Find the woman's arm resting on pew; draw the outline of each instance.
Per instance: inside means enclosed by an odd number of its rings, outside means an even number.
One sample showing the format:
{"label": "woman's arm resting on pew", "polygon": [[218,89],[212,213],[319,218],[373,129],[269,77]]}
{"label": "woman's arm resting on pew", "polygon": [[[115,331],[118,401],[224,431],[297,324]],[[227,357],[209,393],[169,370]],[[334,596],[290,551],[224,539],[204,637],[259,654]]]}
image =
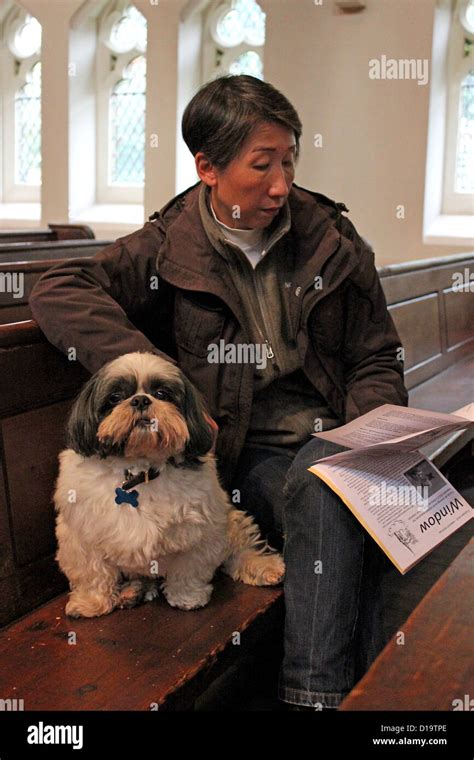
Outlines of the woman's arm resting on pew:
{"label": "woman's arm resting on pew", "polygon": [[50,342],[65,354],[74,347],[78,361],[92,373],[109,361],[125,353],[136,351],[151,351],[174,363],[173,359],[158,350],[144,334],[127,317],[151,305],[160,297],[157,282],[156,259],[163,237],[153,224],[147,223],[142,229],[109,245],[90,259],[81,259],[54,266],[39,278],[32,291],[29,301],[33,316]]}

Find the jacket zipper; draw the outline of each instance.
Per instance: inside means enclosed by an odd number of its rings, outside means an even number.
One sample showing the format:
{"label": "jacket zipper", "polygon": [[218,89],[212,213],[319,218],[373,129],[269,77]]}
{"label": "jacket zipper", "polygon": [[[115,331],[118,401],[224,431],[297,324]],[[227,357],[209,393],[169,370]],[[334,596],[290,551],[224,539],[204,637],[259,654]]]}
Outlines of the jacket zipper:
{"label": "jacket zipper", "polygon": [[[267,337],[263,334],[253,308],[251,308],[251,316],[255,327],[261,339],[262,343],[265,347],[266,355],[268,359],[275,363],[275,354],[270,340],[271,334],[265,316],[264,311],[258,303],[257,309],[259,310]],[[265,303],[265,299],[258,280],[254,276],[252,271],[253,280],[257,294],[257,298],[260,298],[263,303]],[[238,250],[240,255],[245,255],[238,247],[230,243],[230,245]],[[233,268],[235,266],[234,262],[229,262]],[[249,292],[248,287],[246,292]]]}
{"label": "jacket zipper", "polygon": [[259,298],[259,309],[261,314],[264,327],[267,338],[263,336],[257,323],[257,325],[260,335],[261,335],[266,346],[267,357],[274,363],[275,355],[269,338],[271,338],[271,332],[266,321],[265,310],[265,297],[259,279],[254,277],[254,281],[257,293],[257,297]]}

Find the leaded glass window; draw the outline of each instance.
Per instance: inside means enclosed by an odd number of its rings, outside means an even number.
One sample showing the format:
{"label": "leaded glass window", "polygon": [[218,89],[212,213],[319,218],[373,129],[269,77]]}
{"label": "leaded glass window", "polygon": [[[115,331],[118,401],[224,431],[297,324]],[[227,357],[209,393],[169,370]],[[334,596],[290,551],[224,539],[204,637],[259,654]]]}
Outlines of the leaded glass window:
{"label": "leaded glass window", "polygon": [[110,97],[109,108],[109,184],[114,185],[129,185],[136,186],[144,184],[145,131],[146,79],[146,57],[137,55],[126,67],[123,77],[114,87]]}
{"label": "leaded glass window", "polygon": [[210,9],[210,36],[209,43],[204,52],[204,72],[207,79],[214,78],[227,74],[237,75],[245,74],[264,80],[263,47],[265,43],[265,33],[266,15],[256,0],[228,0],[224,3],[220,0],[215,0]]}
{"label": "leaded glass window", "polygon": [[135,48],[145,53],[147,40],[147,26],[145,17],[133,6],[127,6],[120,17],[111,28],[108,43],[113,50],[118,53],[127,52]]}
{"label": "leaded glass window", "polygon": [[229,73],[234,75],[247,74],[263,80],[263,63],[261,57],[254,51],[247,51],[238,57],[229,67]]}
{"label": "leaded glass window", "polygon": [[266,15],[255,0],[233,0],[232,7],[218,18],[216,26],[216,34],[220,43],[229,47],[233,47],[242,43],[246,43],[253,46],[262,46],[265,42],[265,21]]}
{"label": "leaded glass window", "polygon": [[18,21],[13,35],[9,42],[9,46],[14,55],[21,59],[26,59],[38,53],[41,47],[41,41],[42,31],[41,26],[35,17],[28,14],[23,18]]}
{"label": "leaded glass window", "polygon": [[461,84],[456,159],[455,188],[456,192],[463,193],[474,193],[474,71],[471,71]]}
{"label": "leaded glass window", "polygon": [[25,185],[39,185],[41,181],[41,63],[37,61],[27,76],[26,82],[17,92],[15,96],[15,183]]}

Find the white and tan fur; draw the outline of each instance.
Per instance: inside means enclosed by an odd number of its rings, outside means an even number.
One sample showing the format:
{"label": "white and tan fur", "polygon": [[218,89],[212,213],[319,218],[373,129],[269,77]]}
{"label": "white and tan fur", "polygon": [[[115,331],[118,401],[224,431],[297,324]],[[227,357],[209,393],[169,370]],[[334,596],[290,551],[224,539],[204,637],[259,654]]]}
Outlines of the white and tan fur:
{"label": "white and tan fur", "polygon": [[[117,607],[132,606],[142,600],[151,600],[158,592],[156,582],[161,577],[161,588],[169,604],[187,610],[207,605],[212,592],[212,580],[218,566],[235,580],[254,585],[273,585],[283,580],[284,568],[282,557],[259,538],[258,528],[249,515],[233,506],[218,480],[215,457],[209,452],[211,439],[202,404],[192,385],[175,366],[152,354],[138,352],[120,357],[107,365],[89,381],[74,405],[69,423],[69,447],[60,454],[60,469],[54,498],[57,511],[58,563],[70,581],[71,593],[66,608],[67,615],[91,617],[108,613]],[[115,503],[115,489],[122,485],[124,469],[137,473],[151,466],[161,470],[158,478],[136,486],[139,496],[139,507]],[[122,376],[124,380],[121,400],[110,409],[105,403],[109,389],[120,389]],[[157,398],[161,387],[172,389],[171,397]],[[141,410],[132,405],[138,400],[149,405]]]}

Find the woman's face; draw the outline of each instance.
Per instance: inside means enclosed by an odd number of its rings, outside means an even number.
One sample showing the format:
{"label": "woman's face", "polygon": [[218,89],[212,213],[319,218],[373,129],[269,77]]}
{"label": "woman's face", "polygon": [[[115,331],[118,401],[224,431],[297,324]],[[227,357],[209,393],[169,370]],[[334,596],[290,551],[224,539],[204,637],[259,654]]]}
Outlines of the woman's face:
{"label": "woman's face", "polygon": [[236,158],[222,171],[215,168],[207,159],[204,153],[198,153],[195,158],[197,171],[200,177],[211,189],[211,200],[217,218],[229,227],[242,229],[265,228],[271,223],[285,202],[294,180],[296,143],[293,131],[273,122],[260,122],[255,127]]}

